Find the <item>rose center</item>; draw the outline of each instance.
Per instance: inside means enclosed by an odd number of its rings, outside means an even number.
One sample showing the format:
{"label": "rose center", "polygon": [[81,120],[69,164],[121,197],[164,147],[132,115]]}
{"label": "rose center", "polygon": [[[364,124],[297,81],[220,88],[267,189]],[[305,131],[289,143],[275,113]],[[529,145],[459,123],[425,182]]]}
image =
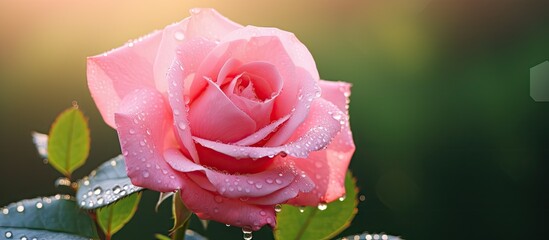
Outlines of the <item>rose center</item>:
{"label": "rose center", "polygon": [[259,76],[255,76],[246,72],[244,72],[235,76],[229,81],[225,81],[221,88],[227,94],[232,94],[257,102],[262,102],[272,97],[274,93],[273,91],[265,81],[264,79]]}

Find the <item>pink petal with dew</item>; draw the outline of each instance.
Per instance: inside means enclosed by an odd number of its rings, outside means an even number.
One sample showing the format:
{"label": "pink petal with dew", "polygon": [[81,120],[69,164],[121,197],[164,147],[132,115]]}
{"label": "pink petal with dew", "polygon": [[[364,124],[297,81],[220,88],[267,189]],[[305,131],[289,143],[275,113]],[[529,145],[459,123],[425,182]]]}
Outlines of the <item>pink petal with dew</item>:
{"label": "pink petal with dew", "polygon": [[162,94],[153,89],[139,89],[127,95],[122,101],[120,105],[119,112],[115,114],[115,120],[123,154],[126,162],[128,175],[134,185],[144,187],[157,191],[166,192],[181,188],[181,180],[177,172],[172,169],[165,161],[162,154],[165,148],[172,147],[177,147],[177,143],[171,133],[171,122],[169,114],[169,109]]}
{"label": "pink petal with dew", "polygon": [[[208,180],[214,187],[217,193],[225,197],[236,198],[263,197],[285,188],[301,179],[298,171],[296,171],[294,165],[284,161],[275,162],[270,168],[258,173],[248,174],[231,174],[219,172],[211,169],[206,168],[193,162],[187,158],[176,149],[170,149],[165,152],[164,156],[166,160],[172,168],[178,171],[187,173],[201,171]],[[283,199],[279,197],[276,203],[281,203],[296,195],[300,192],[310,190],[313,185],[309,185],[305,184],[293,185],[291,189],[292,193],[287,193],[280,197],[287,197]],[[198,176],[194,175],[194,179],[203,182]]]}
{"label": "pink petal with dew", "polygon": [[197,37],[205,38],[209,41],[214,42],[230,32],[243,27],[235,23],[223,16],[213,9],[205,9],[195,8],[190,10],[191,16],[177,23],[172,24],[168,26],[163,30],[162,39],[154,65],[154,78],[156,83],[156,87],[162,92],[166,92],[168,88],[168,82],[165,78],[167,72],[171,65],[176,54],[176,50],[180,44],[189,39]]}
{"label": "pink petal with dew", "polygon": [[188,85],[185,81],[191,81],[197,67],[205,56],[215,47],[215,44],[203,38],[193,38],[181,44],[177,51],[176,57],[168,71],[165,79],[170,83],[168,89],[168,98],[172,110],[173,116],[174,131],[181,146],[183,151],[195,161],[198,162],[199,158],[193,141],[188,117],[189,108],[187,100],[189,94],[185,94],[188,89]]}
{"label": "pink petal with dew", "polygon": [[255,231],[259,230],[263,225],[269,225],[274,228],[276,225],[276,218],[273,206],[257,205],[249,204],[239,199],[228,198],[206,190],[202,188],[187,177],[183,175],[184,186],[181,190],[181,196],[185,206],[202,219],[212,220],[228,224],[239,227],[249,227]]}
{"label": "pink petal with dew", "polygon": [[288,106],[293,106],[290,119],[269,139],[265,145],[269,147],[279,146],[287,142],[294,133],[304,122],[310,113],[309,112],[312,102],[320,96],[320,89],[317,83],[308,72],[301,68],[296,68],[296,80],[299,80],[297,89],[298,89],[296,96],[292,96],[286,95],[290,92],[292,94],[296,91],[283,91],[276,101],[274,108],[275,111],[283,107],[287,104],[292,104]]}
{"label": "pink petal with dew", "polygon": [[[327,147],[327,149],[311,153],[307,159],[295,159],[297,167],[305,172],[315,183],[315,189],[308,193],[301,194],[296,198],[288,202],[295,205],[306,205],[315,206],[322,202],[331,202],[345,194],[344,180],[350,161],[355,150],[355,147],[350,129],[348,115],[344,114],[339,117],[333,115],[343,123],[342,130]],[[322,89],[322,98],[327,100],[334,104],[343,112],[347,112],[350,93],[350,84],[342,82],[335,82],[321,81],[320,85]]]}
{"label": "pink petal with dew", "polygon": [[279,154],[293,156],[299,158],[307,158],[310,153],[324,148],[328,145],[341,129],[342,124],[337,118],[344,115],[338,108],[331,103],[319,97],[312,103],[310,111],[307,118],[294,134],[290,142],[284,145],[276,147],[260,147],[240,146],[212,141],[197,137],[192,138],[202,146],[236,158],[246,158],[257,159],[265,157],[273,157]]}
{"label": "pink petal with dew", "polygon": [[115,126],[114,115],[124,97],[131,92],[137,89],[154,86],[153,67],[155,57],[161,39],[162,33],[157,31],[151,34],[130,42],[123,46],[106,53],[87,58],[87,72],[88,86],[92,96],[103,118],[108,125],[114,128]]}

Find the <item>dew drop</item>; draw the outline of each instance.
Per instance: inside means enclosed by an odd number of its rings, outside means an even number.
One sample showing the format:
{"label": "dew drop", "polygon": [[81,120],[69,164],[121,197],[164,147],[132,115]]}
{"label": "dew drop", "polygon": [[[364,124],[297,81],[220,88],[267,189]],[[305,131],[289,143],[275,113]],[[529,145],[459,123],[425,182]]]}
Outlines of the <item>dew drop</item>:
{"label": "dew drop", "polygon": [[117,195],[118,194],[120,193],[121,189],[119,186],[115,186],[113,189],[113,193]]}
{"label": "dew drop", "polygon": [[181,130],[185,130],[186,128],[186,124],[182,122],[181,121],[178,125],[178,126]]}
{"label": "dew drop", "polygon": [[2,211],[3,214],[5,215],[9,214],[9,209],[7,208],[3,208]]}
{"label": "dew drop", "polygon": [[265,181],[269,184],[272,184],[273,183],[273,179],[269,178],[268,177]]}
{"label": "dew drop", "polygon": [[305,211],[305,207],[302,206],[298,208],[300,213],[303,213]]}
{"label": "dew drop", "polygon": [[148,178],[149,176],[149,172],[147,171],[143,171],[143,176],[144,178]]}
{"label": "dew drop", "polygon": [[365,201],[366,199],[367,198],[363,195],[360,195],[359,198],[360,201]]}
{"label": "dew drop", "polygon": [[25,209],[23,205],[19,205],[18,207],[17,205],[16,211],[20,213],[24,212]]}
{"label": "dew drop", "polygon": [[100,197],[98,198],[97,199],[97,203],[101,205],[102,204],[104,203],[104,199]]}
{"label": "dew drop", "polygon": [[13,236],[12,232],[8,231],[6,232],[5,233],[5,237],[9,239],[13,237]]}
{"label": "dew drop", "polygon": [[276,204],[274,208],[275,212],[277,212],[278,213],[282,211],[282,206],[279,204],[277,204],[277,206]]}
{"label": "dew drop", "polygon": [[256,183],[255,186],[257,189],[261,189],[262,188],[262,184],[258,183]]}
{"label": "dew drop", "polygon": [[275,181],[275,182],[280,185],[284,182],[282,180],[277,178]]}
{"label": "dew drop", "polygon": [[318,204],[317,208],[322,211],[327,209],[327,204],[323,203],[319,203],[319,206]]}
{"label": "dew drop", "polygon": [[97,195],[101,194],[102,192],[102,191],[101,187],[96,187],[93,191],[94,194]]}
{"label": "dew drop", "polygon": [[43,203],[39,202],[37,202],[35,206],[36,206],[37,209],[41,209],[43,207]]}
{"label": "dew drop", "polygon": [[262,216],[266,216],[266,212],[262,210],[260,212],[261,217]]}
{"label": "dew drop", "polygon": [[29,239],[25,236],[23,236],[19,239],[22,240],[27,240]]}
{"label": "dew drop", "polygon": [[339,201],[344,201],[346,199],[346,195],[342,195],[344,196],[339,197]]}
{"label": "dew drop", "polygon": [[232,225],[228,224],[225,224],[226,227],[230,227]]}
{"label": "dew drop", "polygon": [[334,115],[333,114],[333,118],[338,121],[342,119],[342,116],[338,114]]}
{"label": "dew drop", "polygon": [[176,31],[174,34],[175,39],[179,41],[181,41],[185,39],[185,37],[184,33],[180,31]]}
{"label": "dew drop", "polygon": [[214,197],[215,202],[220,203],[224,200],[223,199],[221,196],[217,195]]}
{"label": "dew drop", "polygon": [[140,145],[143,146],[147,145],[146,144],[144,141],[140,141]]}
{"label": "dew drop", "polygon": [[115,160],[112,160],[110,163],[111,166],[114,167],[118,164],[117,163]]}
{"label": "dew drop", "polygon": [[134,129],[130,129],[129,132],[131,134],[135,134],[135,130]]}
{"label": "dew drop", "polygon": [[200,9],[196,8],[192,8],[194,9],[191,9],[191,13],[193,14],[197,14],[200,13]]}

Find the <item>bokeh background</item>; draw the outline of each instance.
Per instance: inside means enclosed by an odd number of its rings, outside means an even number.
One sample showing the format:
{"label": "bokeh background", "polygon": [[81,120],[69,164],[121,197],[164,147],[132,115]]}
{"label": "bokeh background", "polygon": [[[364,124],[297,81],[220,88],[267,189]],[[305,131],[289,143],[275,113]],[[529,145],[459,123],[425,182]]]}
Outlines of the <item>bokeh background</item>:
{"label": "bokeh background", "polygon": [[[32,144],[30,131],[47,132],[56,115],[76,100],[89,118],[92,137],[92,150],[87,164],[75,173],[80,178],[100,164],[120,152],[115,132],[102,121],[87,89],[85,58],[121,45],[125,42],[188,16],[190,7],[213,7],[229,18],[244,25],[272,26],[294,32],[314,55],[322,79],[352,81],[351,122],[357,149],[350,167],[358,179],[361,194],[366,196],[352,225],[343,233],[384,232],[410,239],[521,239],[525,237],[542,238],[546,236],[549,219],[548,193],[549,181],[549,103],[534,102],[529,93],[530,68],[549,60],[549,1],[511,0],[352,0],[262,1],[166,0],[158,1],[124,0],[0,0],[0,205],[39,195],[51,195],[59,191],[52,185],[58,175],[54,169],[43,164]],[[158,214],[152,210],[158,196],[147,191],[136,216],[125,229],[116,235],[114,239],[152,239],[155,232],[166,233],[171,226],[168,204],[163,205]],[[241,230],[211,222],[208,235],[212,239],[241,239]],[[258,239],[270,239],[270,231],[265,229],[253,235]]]}

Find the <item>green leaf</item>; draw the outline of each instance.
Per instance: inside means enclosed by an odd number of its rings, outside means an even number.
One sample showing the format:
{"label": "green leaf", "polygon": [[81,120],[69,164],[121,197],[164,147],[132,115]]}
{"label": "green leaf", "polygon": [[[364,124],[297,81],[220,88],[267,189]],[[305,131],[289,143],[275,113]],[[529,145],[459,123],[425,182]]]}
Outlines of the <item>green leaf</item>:
{"label": "green leaf", "polygon": [[277,227],[274,233],[275,239],[285,240],[312,239],[331,239],[348,227],[357,212],[356,206],[358,202],[356,198],[357,194],[356,185],[356,181],[348,171],[345,179],[346,197],[340,199],[326,205],[319,205],[319,207],[296,207],[288,205],[283,205],[281,212],[277,214]]}
{"label": "green leaf", "polygon": [[57,170],[69,178],[74,170],[83,165],[88,156],[90,147],[90,135],[87,120],[78,108],[73,107],[62,112],[56,119],[50,128],[47,152],[50,164]]}
{"label": "green leaf", "polygon": [[125,162],[123,156],[121,155],[103,163],[88,176],[79,181],[79,188],[76,195],[77,201],[82,209],[96,209],[113,203],[126,196],[144,190],[140,187],[134,186],[127,175]]}
{"label": "green leaf", "polygon": [[0,209],[0,239],[25,239],[23,238],[32,239],[34,238],[47,240],[60,239],[99,239],[94,222],[85,211],[80,210],[75,201],[68,195],[56,195],[52,197],[37,198],[25,200],[12,204]]}
{"label": "green leaf", "polygon": [[133,194],[127,197],[120,200],[115,203],[103,208],[97,209],[97,221],[99,225],[105,234],[110,240],[110,237],[120,230],[124,225],[130,221],[137,209],[139,202],[141,198],[141,193]]}
{"label": "green leaf", "polygon": [[171,240],[171,238],[167,236],[160,234],[155,234],[155,238],[158,240]]}
{"label": "green leaf", "polygon": [[174,232],[179,229],[184,227],[183,231],[185,230],[187,226],[190,218],[192,214],[192,212],[186,208],[182,201],[180,192],[178,190],[173,196],[172,208],[172,212],[174,220],[174,225],[170,232]]}

